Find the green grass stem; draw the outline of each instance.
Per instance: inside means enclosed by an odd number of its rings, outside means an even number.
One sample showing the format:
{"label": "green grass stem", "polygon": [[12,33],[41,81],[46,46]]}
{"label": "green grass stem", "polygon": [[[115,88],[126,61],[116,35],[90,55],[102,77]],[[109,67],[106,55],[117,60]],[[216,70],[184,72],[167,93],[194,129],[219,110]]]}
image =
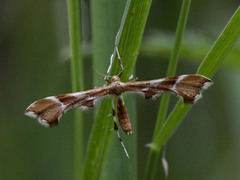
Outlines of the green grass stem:
{"label": "green grass stem", "polygon": [[[72,88],[73,92],[75,92],[83,90],[83,68],[81,54],[81,36],[80,15],[80,5],[78,0],[68,0],[68,5],[69,27],[70,36],[71,58],[71,70]],[[75,111],[75,135],[74,133],[75,139],[75,152],[74,156],[75,164],[75,179],[78,180],[80,179],[81,172],[83,160],[83,131],[82,112],[78,110],[79,111]]]}
{"label": "green grass stem", "polygon": [[[217,70],[221,62],[226,56],[229,52],[239,37],[240,33],[240,9],[239,7],[228,23],[218,38],[213,45],[206,57],[203,61],[196,73],[204,75],[208,77],[212,77]],[[148,158],[146,170],[145,179],[153,179],[155,170],[156,168],[157,162],[156,158],[164,144],[169,139],[185,116],[192,106],[192,105],[188,104],[184,104],[182,100],[179,100],[173,110],[160,130],[155,137],[150,147],[151,152]]]}
{"label": "green grass stem", "polygon": [[[184,0],[182,4],[182,6],[180,14],[176,32],[176,35],[174,47],[171,55],[168,67],[167,76],[168,77],[174,76],[176,72],[176,70],[178,63],[181,46],[181,43],[185,28],[189,11],[191,2],[191,0]],[[167,112],[168,108],[169,101],[170,99],[170,95],[163,95],[161,99],[160,105],[157,118],[156,124],[154,132],[154,136],[158,133],[162,126],[166,117]]]}
{"label": "green grass stem", "polygon": [[[116,35],[119,29],[120,33],[118,47],[124,66],[129,62],[121,77],[122,81],[127,81],[128,77],[133,73],[134,66],[136,62],[137,54],[136,54],[139,50],[145,26],[151,3],[151,0],[128,0],[126,4],[124,15],[120,27],[120,29],[116,28],[114,33],[112,29],[110,29],[112,24],[116,24],[116,20],[110,19],[114,17],[108,15],[103,20],[99,20],[104,14],[117,11],[118,6],[117,2],[110,1],[104,2],[104,6],[102,6],[102,1],[97,0],[92,2],[93,42],[93,58],[94,66],[99,68],[97,69],[103,72],[106,72],[109,62],[109,58],[114,47],[114,38],[109,36],[112,33]],[[107,116],[112,113],[111,102],[109,99],[104,99],[99,108],[93,127],[89,143],[82,179],[86,179],[91,180],[100,179],[104,169],[104,163],[106,160],[112,139],[113,131],[109,131],[113,128],[113,122],[112,117]],[[124,179],[136,179],[136,154],[130,154],[131,158],[126,165],[128,170],[124,176],[124,173],[114,176],[119,177],[127,177]],[[115,56],[115,59],[111,73],[113,75],[119,74],[119,63]],[[129,169],[135,169],[135,176],[128,176],[129,172]],[[95,82],[100,83],[104,77],[95,77]],[[117,163],[122,164],[124,160],[120,160],[126,158],[123,152],[119,162]],[[109,159],[115,167],[116,165],[116,159]],[[132,147],[129,149],[136,148],[136,142],[132,142]],[[107,54],[104,48],[109,50],[109,46],[111,51]],[[98,9],[101,7],[107,7],[102,9]],[[112,9],[106,9],[108,6]],[[111,38],[111,42],[108,40]],[[121,148],[120,144],[118,148]],[[106,176],[105,179],[109,179]]]}

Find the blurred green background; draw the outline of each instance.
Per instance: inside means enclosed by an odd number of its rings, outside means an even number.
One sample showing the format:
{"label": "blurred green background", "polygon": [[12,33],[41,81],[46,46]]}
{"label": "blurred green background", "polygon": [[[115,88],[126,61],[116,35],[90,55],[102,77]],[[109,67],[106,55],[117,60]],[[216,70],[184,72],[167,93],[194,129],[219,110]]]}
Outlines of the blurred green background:
{"label": "blurred green background", "polygon": [[[67,11],[67,1],[1,0],[0,5],[0,77],[1,81],[0,95],[1,99],[0,112],[0,179],[64,179],[73,179],[74,165],[73,112],[68,112],[62,119],[58,127],[49,129],[40,126],[37,121],[23,115],[24,111],[30,103],[43,97],[71,92],[70,68],[69,59],[69,43]],[[168,143],[167,150],[167,157],[170,169],[169,179],[180,180],[193,179],[197,180],[216,179],[240,179],[240,130],[240,46],[239,41],[224,62],[213,79],[215,83],[208,91],[203,94],[204,98],[194,106],[181,125]],[[240,3],[236,0],[220,0],[204,1],[197,0],[192,2],[185,35],[183,39],[183,49],[177,74],[195,73],[199,64],[206,54]],[[141,80],[155,79],[165,76],[181,4],[181,1],[158,1],[153,1],[136,69],[136,76]],[[141,97],[133,95],[137,102],[137,126],[132,128],[137,128],[138,136],[138,175],[141,180],[145,167],[148,149],[143,146],[151,141],[153,131],[158,109],[159,100],[146,100]],[[91,38],[89,1],[84,1],[82,7],[82,18],[85,77],[85,89],[92,88],[92,73],[96,73],[91,64]],[[85,139],[86,147],[93,120],[94,109],[84,113]],[[157,177],[162,177],[162,170],[160,162]],[[172,97],[170,107],[174,107],[177,98]],[[119,141],[116,137],[112,141]]]}

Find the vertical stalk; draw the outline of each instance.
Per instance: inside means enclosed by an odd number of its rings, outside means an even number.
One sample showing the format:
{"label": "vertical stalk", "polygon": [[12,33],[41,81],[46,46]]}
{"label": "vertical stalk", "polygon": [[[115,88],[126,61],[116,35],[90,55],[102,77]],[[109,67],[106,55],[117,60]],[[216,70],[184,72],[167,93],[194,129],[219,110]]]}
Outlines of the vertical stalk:
{"label": "vertical stalk", "polygon": [[[170,57],[168,69],[167,73],[167,77],[170,77],[175,75],[178,62],[179,58],[180,50],[182,39],[184,33],[188,15],[190,7],[191,1],[192,0],[184,0],[182,4],[182,6],[179,18],[176,32],[176,36],[173,50]],[[166,115],[170,98],[170,95],[163,95],[161,101],[159,111],[157,118],[157,122],[154,133],[154,138],[156,134],[160,130],[164,122],[164,120],[166,117]]]}
{"label": "vertical stalk", "polygon": [[[220,64],[224,58],[228,54],[240,35],[240,7],[239,7],[228,23],[211,48],[196,73],[201,74],[207,77],[212,77],[218,68]],[[150,153],[148,159],[146,172],[145,179],[153,179],[154,176],[151,174],[154,174],[156,167],[156,161],[153,155],[150,154],[153,152],[156,154],[160,152],[161,148],[165,142],[169,139],[183,119],[192,106],[192,105],[188,104],[184,104],[182,100],[179,100],[175,107],[160,130],[156,135],[151,144],[150,149]]]}
{"label": "vertical stalk", "polygon": [[[72,88],[73,92],[79,91],[83,90],[83,69],[81,53],[81,40],[80,11],[80,7],[79,0],[68,0],[68,5],[69,27],[70,38],[71,56],[71,72]],[[75,158],[74,156],[75,162],[75,180],[80,179],[80,175],[82,167],[83,157],[83,128],[82,115],[81,111],[75,111],[75,149]]]}
{"label": "vertical stalk", "polygon": [[[124,153],[120,156],[109,159],[111,167],[105,170],[109,172],[104,172],[104,163],[105,163],[112,138],[113,131],[110,131],[113,127],[112,117],[107,116],[112,113],[111,104],[105,99],[100,106],[94,123],[89,142],[86,159],[83,172],[83,179],[94,180],[100,179],[103,174],[105,179],[112,179],[110,174],[113,174],[114,179],[136,179],[136,152],[131,156],[130,160],[123,160],[125,157]],[[137,53],[140,47],[145,26],[151,3],[151,0],[127,0],[125,11],[122,22],[120,26],[120,32],[118,48],[124,65],[128,64],[121,77],[122,82],[126,82],[133,72],[134,66],[136,62]],[[103,67],[105,63],[109,64],[109,57],[114,47],[114,37],[109,43],[109,39],[112,32],[112,25],[117,24],[116,20],[112,21],[110,18],[115,17],[108,14],[118,11],[118,3],[123,1],[117,0],[112,6],[108,3],[113,3],[113,1],[105,0],[94,0],[92,3],[92,7],[93,47],[93,61],[96,67],[100,70],[103,68],[102,72],[106,72],[108,66]],[[111,71],[111,75],[115,75],[119,73],[120,66],[116,56]],[[134,137],[130,143],[132,152],[135,152],[136,143]],[[107,54],[106,50],[110,47],[111,52]],[[116,30],[114,33],[115,38],[119,25],[118,24]],[[111,7],[108,9],[100,10],[105,7],[106,8]],[[97,78],[95,82],[99,82]],[[101,20],[97,19],[101,18]]]}
{"label": "vertical stalk", "polygon": [[[170,59],[167,73],[167,77],[170,76],[174,76],[176,71],[177,66],[180,52],[180,48],[183,34],[185,29],[186,24],[190,6],[191,0],[184,0],[182,4],[182,6],[181,10],[177,27],[175,43],[174,46]],[[161,100],[160,106],[157,118],[157,120],[153,137],[153,142],[155,138],[155,137],[162,127],[165,119],[166,117],[170,96],[168,95],[163,95],[162,99]],[[145,177],[145,179],[154,179],[155,170],[157,165],[159,155],[160,151],[159,149],[151,148],[149,153],[147,167]]]}

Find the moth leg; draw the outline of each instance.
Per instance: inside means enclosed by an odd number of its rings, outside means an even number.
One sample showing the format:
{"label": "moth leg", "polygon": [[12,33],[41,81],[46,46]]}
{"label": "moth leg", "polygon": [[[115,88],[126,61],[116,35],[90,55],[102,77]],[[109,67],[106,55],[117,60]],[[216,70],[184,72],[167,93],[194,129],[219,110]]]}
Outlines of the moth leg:
{"label": "moth leg", "polygon": [[114,58],[114,53],[113,53],[110,58],[110,64],[108,68],[107,72],[104,78],[104,80],[108,82],[109,83],[111,83],[111,80],[108,79],[112,66]]}
{"label": "moth leg", "polygon": [[121,67],[121,71],[119,72],[118,77],[120,77],[124,69],[121,58],[119,52],[117,45],[118,44],[115,44],[116,54],[117,52],[118,60],[119,62]]}
{"label": "moth leg", "polygon": [[118,60],[120,64],[121,68],[121,70],[118,76],[120,78],[121,75],[124,69],[121,58],[119,52],[118,47],[120,38],[119,35],[120,31],[118,31],[118,32],[115,39],[115,49],[117,54]]}
{"label": "moth leg", "polygon": [[118,30],[118,32],[115,39],[115,45],[114,50],[110,58],[110,63],[106,74],[104,80],[110,83],[111,83],[111,80],[108,80],[109,75],[112,68],[113,62],[115,57],[115,53],[117,54],[118,60],[120,64],[121,68],[121,70],[119,74],[118,73],[118,77],[120,77],[124,69],[123,66],[121,58],[119,52],[118,48],[119,40],[120,39],[119,34],[120,33]]}
{"label": "moth leg", "polygon": [[112,108],[113,112],[112,112],[114,123],[114,129],[116,132],[119,140],[122,146],[127,157],[128,159],[129,157],[129,156],[126,148],[122,140],[120,135],[119,130],[116,119],[116,113],[114,104],[114,100],[112,96]]}

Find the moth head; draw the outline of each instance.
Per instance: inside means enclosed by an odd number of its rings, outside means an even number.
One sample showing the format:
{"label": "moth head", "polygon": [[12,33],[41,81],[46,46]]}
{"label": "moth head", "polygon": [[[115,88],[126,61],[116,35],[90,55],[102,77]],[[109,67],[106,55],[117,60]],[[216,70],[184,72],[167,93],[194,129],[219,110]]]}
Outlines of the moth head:
{"label": "moth head", "polygon": [[120,78],[117,76],[113,76],[111,81],[113,82],[111,83],[116,82],[120,82]]}
{"label": "moth head", "polygon": [[122,95],[124,85],[126,85],[122,82],[121,82],[120,78],[117,76],[113,76],[111,81],[111,85],[110,94],[113,94],[119,96],[121,93]]}

